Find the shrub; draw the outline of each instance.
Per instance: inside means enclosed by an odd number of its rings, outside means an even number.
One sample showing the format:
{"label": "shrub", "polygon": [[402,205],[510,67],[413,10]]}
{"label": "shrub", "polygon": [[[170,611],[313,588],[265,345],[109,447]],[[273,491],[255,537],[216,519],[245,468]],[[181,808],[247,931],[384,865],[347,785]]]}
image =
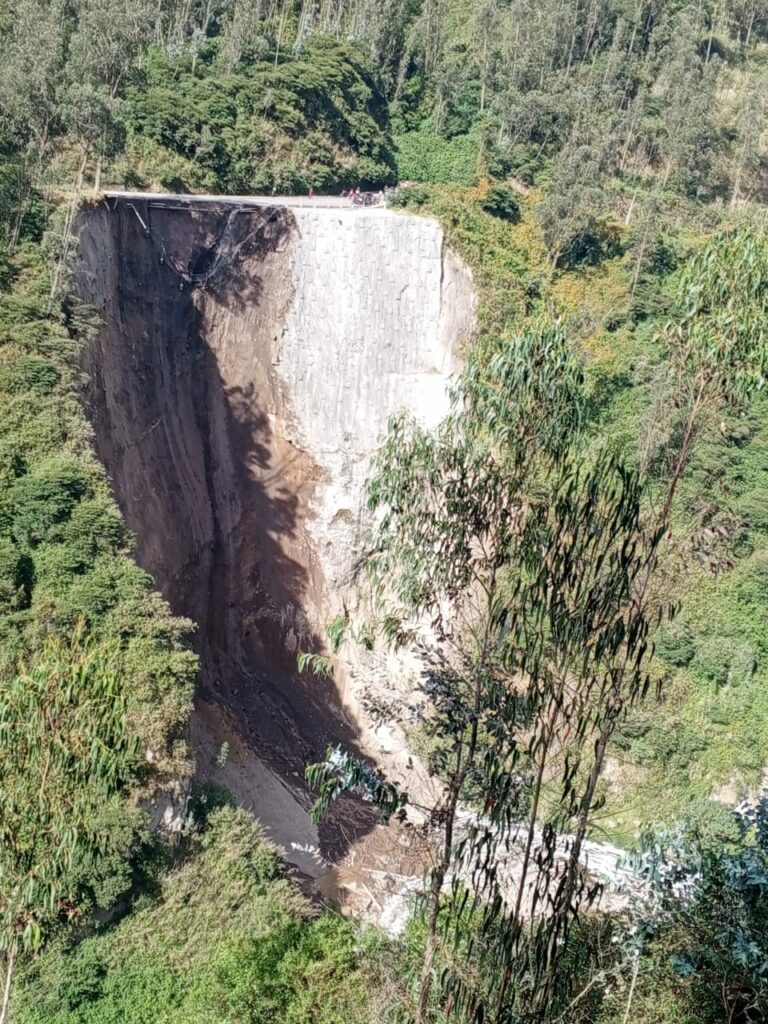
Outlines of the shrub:
{"label": "shrub", "polygon": [[427,118],[418,129],[396,136],[398,174],[403,179],[432,183],[472,185],[476,179],[478,158],[481,148],[481,138],[478,132],[446,138],[437,131],[432,118]]}
{"label": "shrub", "polygon": [[388,194],[387,202],[389,206],[396,208],[414,208],[418,209],[425,205],[429,199],[429,189],[422,185],[407,187],[402,187],[395,190]]}
{"label": "shrub", "polygon": [[[766,1019],[768,1011],[768,805],[764,797],[757,805],[724,812],[731,820],[720,824],[715,833],[703,836],[683,829],[648,837],[638,865],[636,899],[631,918],[634,935],[653,939],[646,949],[650,956],[643,966],[648,975],[663,978],[672,1002],[683,1011],[678,1019],[714,1024],[721,1021],[755,1023]],[[667,1017],[647,1018],[667,1021]]]}
{"label": "shrub", "polygon": [[715,636],[703,641],[699,646],[692,664],[693,669],[718,686],[728,684],[736,686],[749,681],[754,671],[756,663],[755,653],[749,644]]}
{"label": "shrub", "polygon": [[77,502],[88,490],[88,479],[82,468],[73,458],[52,457],[41,462],[30,472],[19,479],[13,488],[12,497],[14,511],[13,522],[13,532],[17,539],[34,544],[44,539],[55,526],[62,524],[69,518]]}
{"label": "shrub", "polygon": [[13,361],[0,371],[0,389],[18,393],[19,392],[30,391],[39,396],[50,394],[59,382],[60,378],[59,372],[54,364],[48,360],[35,356],[24,356]]}
{"label": "shrub", "polygon": [[517,178],[529,187],[533,185],[537,176],[547,164],[547,158],[542,156],[541,147],[536,145],[517,143],[499,157],[498,164],[498,169]]}
{"label": "shrub", "polygon": [[481,208],[491,215],[514,224],[519,222],[521,214],[519,201],[510,188],[502,185],[493,185],[480,202]]}
{"label": "shrub", "polygon": [[692,631],[688,623],[672,622],[665,625],[659,632],[656,638],[656,654],[671,665],[678,667],[684,667],[693,659],[696,649]]}
{"label": "shrub", "polygon": [[22,608],[28,607],[34,576],[34,572],[31,559],[15,545],[9,542],[0,542],[0,614],[18,610]]}
{"label": "shrub", "polygon": [[762,554],[757,556],[746,566],[746,570],[737,590],[740,601],[747,605],[755,605],[761,613],[768,603],[768,554]]}

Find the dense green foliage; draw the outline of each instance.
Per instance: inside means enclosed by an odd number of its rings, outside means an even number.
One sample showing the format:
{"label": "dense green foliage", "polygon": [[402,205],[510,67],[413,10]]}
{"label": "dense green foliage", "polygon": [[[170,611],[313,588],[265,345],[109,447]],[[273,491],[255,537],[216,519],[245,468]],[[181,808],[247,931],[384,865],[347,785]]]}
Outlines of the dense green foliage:
{"label": "dense green foliage", "polygon": [[[14,0],[8,22],[0,28],[0,52],[6,69],[0,87],[0,140],[18,148],[22,164],[61,186],[79,188],[88,177],[103,175],[119,186],[246,192],[290,192],[355,186],[376,187],[395,181],[395,164],[388,124],[389,115],[380,80],[361,51],[347,42],[309,35],[301,45],[286,45],[297,30],[295,22],[263,13],[234,10],[229,21],[209,3],[205,9],[205,28],[195,23],[199,12],[181,4],[161,12],[145,1],[115,6],[95,0],[74,4],[36,0]],[[20,202],[11,164],[0,178],[0,204]]]}
{"label": "dense green foliage", "polygon": [[105,474],[92,452],[89,428],[78,399],[77,345],[62,325],[45,316],[47,277],[38,251],[25,247],[16,257],[17,284],[12,294],[0,296],[3,347],[0,351],[0,471],[4,475],[0,505],[0,569],[2,581],[0,615],[0,672],[8,679],[22,659],[32,664],[50,635],[68,637],[77,626],[94,638],[117,643],[119,670],[131,679],[126,712],[129,730],[153,764],[152,772],[174,777],[185,764],[182,737],[188,713],[196,661],[184,645],[191,624],[172,618],[152,587],[152,582],[131,559],[132,542],[111,496]]}
{"label": "dense green foliage", "polygon": [[383,984],[386,946],[375,934],[329,913],[319,917],[284,873],[277,851],[266,841],[260,828],[244,813],[225,806],[211,812],[203,829],[184,839],[184,850],[165,866],[156,865],[150,890],[134,907],[130,915],[100,928],[96,933],[74,943],[63,935],[44,957],[28,964],[13,1019],[21,1024],[257,1024],[358,1024],[376,1020],[369,995]]}
{"label": "dense green foliage", "polygon": [[161,186],[247,193],[304,192],[311,186],[319,190],[355,186],[370,187],[394,181],[394,157],[387,141],[387,107],[375,80],[356,51],[327,39],[314,40],[293,59],[281,64],[263,60],[245,66],[237,73],[223,75],[212,48],[208,60],[198,60],[193,72],[189,55],[173,59],[153,50],[127,96],[125,120],[128,152],[124,164],[128,182],[140,185],[144,166],[161,168],[167,152],[179,155],[159,176]]}
{"label": "dense green foliage", "polygon": [[257,0],[108,4],[101,0],[11,0],[0,28],[4,73],[0,89],[0,116],[30,170],[48,165],[47,177],[62,185],[103,173],[113,182],[211,188],[285,191],[392,182],[396,168],[401,178],[468,185],[488,174],[537,185],[558,184],[540,213],[554,250],[592,248],[611,207],[600,190],[617,176],[641,199],[645,189],[702,201],[764,198],[766,159],[760,131],[768,89],[760,48],[768,33],[768,16],[759,0],[698,3],[608,0],[599,4],[502,0],[334,0]]}
{"label": "dense green foliage", "polygon": [[87,649],[76,636],[71,647],[55,641],[49,642],[33,669],[4,682],[0,696],[0,738],[5,754],[0,772],[0,876],[3,880],[0,937],[5,952],[40,947],[44,930],[62,913],[78,913],[84,890],[94,892],[103,860],[123,849],[105,811],[137,772],[137,745],[127,737],[125,681],[116,674],[117,659],[107,650]]}
{"label": "dense green foliage", "polygon": [[563,229],[581,231],[605,209],[599,188],[617,172],[635,187],[659,171],[663,189],[701,198],[763,195],[765,161],[755,120],[765,111],[766,83],[761,67],[748,61],[766,34],[766,11],[760,3],[604,2],[600,4],[487,0],[469,5],[453,0],[408,4],[403,0],[399,8],[411,31],[405,66],[395,89],[394,117],[402,177],[466,183],[466,170],[452,170],[450,154],[465,151],[464,169],[478,162],[497,176],[513,175],[529,185],[553,178],[560,183],[552,202],[565,200]]}
{"label": "dense green foliage", "polygon": [[[185,740],[196,661],[187,644],[191,623],[173,618],[148,577],[132,560],[132,543],[91,447],[91,435],[78,396],[77,348],[64,324],[46,315],[50,285],[41,248],[23,235],[29,230],[22,221],[20,244],[6,266],[14,288],[0,296],[0,469],[3,485],[0,501],[0,728],[3,750],[0,846],[0,945],[10,966],[18,949],[38,945],[60,921],[75,922],[98,907],[109,907],[134,885],[134,859],[144,840],[148,816],[135,805],[139,793],[150,794],[160,786],[175,786],[189,764]],[[88,322],[73,308],[69,318],[87,332]]]}
{"label": "dense green foliage", "polygon": [[[429,737],[433,766],[444,779],[457,763],[455,795],[524,817],[531,835],[539,819],[633,841],[642,823],[688,816],[710,837],[725,813],[712,797],[732,801],[761,781],[768,738],[768,403],[762,395],[747,408],[734,386],[756,384],[741,372],[764,339],[759,317],[763,280],[745,294],[756,249],[740,240],[713,263],[707,243],[721,228],[760,231],[768,188],[766,138],[768,10],[762,0],[577,0],[99,0],[8,0],[0,12],[0,684],[7,720],[34,726],[13,735],[19,755],[1,773],[14,871],[36,860],[23,912],[14,912],[7,867],[0,873],[0,908],[10,935],[62,929],[51,952],[26,965],[17,1016],[29,1022],[380,1020],[375,941],[334,918],[314,918],[278,869],[274,854],[245,820],[224,810],[190,840],[181,862],[154,873],[141,858],[154,856],[137,798],[186,771],[185,731],[195,667],[184,622],[174,619],[132,559],[132,544],[95,458],[78,398],[77,342],[88,334],[88,314],[61,297],[70,242],[66,228],[78,197],[88,186],[286,193],[419,181],[395,193],[393,204],[436,215],[473,272],[480,297],[477,351],[462,394],[482,425],[475,436],[425,438],[401,425],[383,475],[391,488],[396,455],[414,454],[401,496],[414,521],[427,527],[413,551],[393,532],[390,569],[409,557],[404,606],[431,612],[441,585],[455,598],[477,567],[468,556],[454,579],[434,552],[435,529],[464,515],[481,538],[501,528],[497,572],[518,542],[505,503],[516,486],[546,497],[538,527],[552,537],[558,516],[575,527],[583,557],[613,558],[611,503],[588,498],[621,465],[631,492],[623,509],[630,520],[658,510],[685,438],[686,412],[699,410],[652,588],[653,607],[680,601],[681,612],[658,631],[651,673],[662,701],[629,699],[591,786],[592,742],[607,726],[597,711],[577,740],[576,802],[558,811],[558,784],[546,775],[539,786],[501,795],[480,762],[464,771],[476,658],[464,665],[463,721]],[[745,1005],[718,996],[719,978],[740,959],[733,936],[747,919],[757,959],[764,953],[764,898],[754,834],[736,831],[711,847],[695,902],[660,929],[639,960],[603,953],[599,926],[568,946],[557,995],[579,999],[573,1019],[624,1021],[632,966],[640,963],[632,1010],[643,1023],[749,1019]],[[53,711],[62,773],[80,721],[112,755],[84,764],[75,795],[51,775],[51,803],[22,801],[46,788],[22,770]],[[495,982],[525,938],[516,914],[452,989],[450,943],[434,953],[448,1001],[429,995],[432,1020],[475,984],[474,968]],[[581,446],[568,493],[554,488],[539,453],[557,384],[569,382],[580,409],[563,416],[569,443]],[[506,765],[528,782],[547,758],[553,735],[527,735],[534,707],[500,708],[518,718]],[[548,643],[576,658],[574,623],[539,594]],[[93,935],[63,931],[94,907],[126,906],[145,887],[129,915]],[[482,490],[489,437],[497,453],[517,449],[531,464],[501,464],[491,489]],[[108,685],[116,718],[89,715],[90,682]],[[536,374],[554,353],[567,378],[538,393]],[[505,650],[506,665],[479,663],[498,687],[521,667]],[[34,823],[35,811],[51,826],[41,841],[13,824],[14,813]],[[449,460],[431,495],[420,486],[437,456]],[[84,648],[107,660],[110,671],[88,675]],[[479,923],[475,906],[458,931],[457,951]],[[437,494],[449,500],[442,521],[421,503]],[[728,911],[728,934],[708,911],[722,902]],[[531,545],[517,566],[537,579]],[[578,585],[593,598],[598,582],[585,570]],[[513,995],[526,1003],[535,965]],[[695,952],[684,972],[669,951]],[[560,691],[544,672],[539,697]],[[763,968],[756,962],[748,983],[757,992]],[[556,550],[573,554],[572,536]]]}

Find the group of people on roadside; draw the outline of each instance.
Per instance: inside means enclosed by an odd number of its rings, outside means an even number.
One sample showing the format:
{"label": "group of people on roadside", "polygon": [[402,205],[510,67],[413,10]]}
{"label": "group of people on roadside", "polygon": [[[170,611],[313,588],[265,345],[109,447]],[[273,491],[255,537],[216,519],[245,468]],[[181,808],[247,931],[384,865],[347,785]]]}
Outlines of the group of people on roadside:
{"label": "group of people on roadside", "polygon": [[[360,186],[343,190],[340,194],[340,198],[344,199],[348,199],[355,205],[363,205],[367,206],[384,204],[385,199],[385,195],[383,191],[373,192],[361,191]],[[315,189],[312,185],[308,191],[309,198],[312,199],[318,197]]]}

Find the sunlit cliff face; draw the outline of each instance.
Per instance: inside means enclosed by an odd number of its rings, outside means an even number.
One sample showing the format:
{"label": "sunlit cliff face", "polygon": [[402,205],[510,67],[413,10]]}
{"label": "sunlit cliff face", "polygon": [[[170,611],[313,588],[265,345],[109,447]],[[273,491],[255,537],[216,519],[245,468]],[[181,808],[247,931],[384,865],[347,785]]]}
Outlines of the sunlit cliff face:
{"label": "sunlit cliff face", "polygon": [[195,621],[201,662],[200,700],[225,706],[246,740],[279,771],[290,773],[332,741],[354,743],[354,730],[330,683],[300,681],[295,669],[298,650],[320,650],[326,625],[351,597],[365,528],[364,489],[370,459],[393,413],[405,407],[426,424],[436,424],[447,409],[447,386],[462,342],[471,331],[474,302],[470,274],[447,249],[437,221],[375,210],[243,206],[167,199],[112,198],[81,212],[77,291],[99,312],[104,325],[84,350],[87,404],[100,456],[108,468],[120,506],[137,540],[137,560],[153,576],[175,612]]}

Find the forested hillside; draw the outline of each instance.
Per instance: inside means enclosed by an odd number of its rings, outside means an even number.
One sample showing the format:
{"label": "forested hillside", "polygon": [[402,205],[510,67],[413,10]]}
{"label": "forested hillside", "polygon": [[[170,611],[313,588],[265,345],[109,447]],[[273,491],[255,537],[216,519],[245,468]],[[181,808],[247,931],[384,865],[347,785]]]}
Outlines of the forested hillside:
{"label": "forested hillside", "polygon": [[[768,1017],[768,845],[764,802],[736,814],[739,800],[756,801],[768,759],[768,247],[768,2],[745,0],[6,0],[0,11],[0,951],[6,974],[0,1023],[215,1022],[465,1021],[678,1024],[757,1022]],[[80,199],[106,188],[292,195],[395,186],[391,207],[440,218],[449,241],[474,272],[479,324],[453,413],[433,438],[399,420],[375,467],[370,503],[380,514],[368,575],[386,590],[366,641],[417,648],[432,668],[424,719],[411,738],[448,793],[433,819],[442,832],[422,912],[397,941],[309,906],[255,825],[222,794],[198,788],[171,845],[149,827],[191,769],[186,740],[196,669],[188,622],[174,618],[132,556],[133,546],[96,455],[81,403],[80,349],[94,330],[93,314],[69,293],[73,219]],[[620,914],[572,912],[593,899],[577,858],[551,859],[557,835],[610,840],[636,852],[637,888]],[[522,881],[511,903],[490,863],[519,827],[527,837]],[[310,773],[324,803],[371,778],[339,757]],[[450,831],[462,802],[490,821],[457,844]],[[430,616],[438,637],[426,655],[406,625],[415,616]],[[377,784],[370,795],[390,814],[407,798]],[[548,913],[525,918],[530,899]]]}

